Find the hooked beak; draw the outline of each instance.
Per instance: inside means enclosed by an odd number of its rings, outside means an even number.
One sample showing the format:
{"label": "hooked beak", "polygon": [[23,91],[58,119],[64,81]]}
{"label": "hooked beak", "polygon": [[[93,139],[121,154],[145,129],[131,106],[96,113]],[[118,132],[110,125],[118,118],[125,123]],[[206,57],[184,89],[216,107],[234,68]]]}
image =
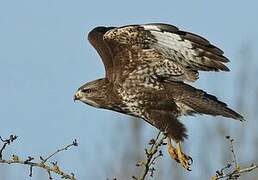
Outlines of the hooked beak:
{"label": "hooked beak", "polygon": [[79,94],[80,93],[76,92],[73,99],[75,103],[76,100],[80,100]]}

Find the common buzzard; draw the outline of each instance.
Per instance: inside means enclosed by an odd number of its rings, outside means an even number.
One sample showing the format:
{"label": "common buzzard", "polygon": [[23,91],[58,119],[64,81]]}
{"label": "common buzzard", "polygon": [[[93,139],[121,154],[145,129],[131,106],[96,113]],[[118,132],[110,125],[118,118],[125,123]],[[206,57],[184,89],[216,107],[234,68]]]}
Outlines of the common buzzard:
{"label": "common buzzard", "polygon": [[[224,64],[230,61],[223,55],[223,51],[218,48],[202,37],[192,33],[180,30],[173,25],[157,23],[152,24],[134,25],[129,25],[121,27],[95,27],[88,35],[88,39],[100,55],[105,67],[106,74],[104,78],[98,79],[85,84],[78,89],[74,96],[74,100],[79,100],[94,107],[103,108],[119,112],[140,118],[167,134],[169,154],[186,169],[190,171],[191,158],[182,152],[181,144],[187,136],[185,126],[178,120],[179,116],[185,115],[200,114],[218,115],[242,121],[243,117],[239,114],[231,109],[224,103],[220,101],[214,96],[193,87],[184,82],[193,82],[197,80],[199,75],[198,71],[230,71]],[[172,146],[171,139],[176,143],[176,147]]]}

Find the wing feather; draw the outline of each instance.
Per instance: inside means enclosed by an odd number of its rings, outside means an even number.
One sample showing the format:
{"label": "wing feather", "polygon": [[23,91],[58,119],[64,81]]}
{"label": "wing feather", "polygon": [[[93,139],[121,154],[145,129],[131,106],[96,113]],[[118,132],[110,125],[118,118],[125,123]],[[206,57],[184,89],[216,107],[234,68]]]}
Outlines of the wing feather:
{"label": "wing feather", "polygon": [[[230,71],[224,64],[230,61],[224,56],[224,52],[220,49],[213,45],[206,39],[198,35],[192,33],[179,30],[178,28],[172,25],[157,23],[152,24],[136,25],[130,25],[116,28],[111,30],[104,34],[104,38],[111,50],[115,58],[118,53],[121,59],[121,52],[123,52],[126,57],[123,58],[123,63],[115,63],[121,72],[125,63],[129,64],[133,62],[135,68],[145,63],[150,63],[152,70],[155,70],[160,69],[158,74],[159,78],[163,80],[182,81],[195,81],[198,77],[198,70],[207,71]],[[150,52],[148,57],[144,58],[140,57],[141,51]],[[173,72],[175,68],[176,65],[184,74],[179,76],[177,73]],[[165,61],[171,61],[169,62],[175,66],[159,66]],[[153,58],[153,49],[158,57]],[[152,59],[151,62],[145,60],[147,59]],[[164,74],[160,73],[164,71]],[[120,60],[115,60],[112,61],[118,61]]]}
{"label": "wing feather", "polygon": [[[167,32],[163,31],[151,30],[147,27],[147,28],[151,33],[157,39],[157,43],[150,44],[150,47],[155,48],[161,51],[166,51],[165,55],[169,58],[175,51],[181,54],[183,57],[184,62],[195,70],[216,71],[222,70],[223,71],[230,71],[222,62],[228,62],[227,58],[222,55],[220,50],[214,46],[210,46],[209,42],[203,38],[200,37],[191,33],[187,33],[182,31],[179,31],[176,33]],[[205,68],[202,66],[205,65]]]}
{"label": "wing feather", "polygon": [[88,39],[89,41],[96,50],[100,56],[102,60],[105,67],[106,77],[110,79],[113,72],[113,68],[112,55],[110,50],[109,49],[109,48],[104,41],[103,37],[106,32],[114,28],[115,27],[95,27],[88,35]]}

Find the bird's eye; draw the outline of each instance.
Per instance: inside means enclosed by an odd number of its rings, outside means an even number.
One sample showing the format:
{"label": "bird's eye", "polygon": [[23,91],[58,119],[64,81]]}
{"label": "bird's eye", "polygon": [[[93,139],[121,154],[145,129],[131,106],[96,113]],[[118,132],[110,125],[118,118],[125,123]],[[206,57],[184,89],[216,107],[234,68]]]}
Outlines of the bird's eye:
{"label": "bird's eye", "polygon": [[82,89],[81,91],[84,93],[91,93],[93,91],[90,89]]}

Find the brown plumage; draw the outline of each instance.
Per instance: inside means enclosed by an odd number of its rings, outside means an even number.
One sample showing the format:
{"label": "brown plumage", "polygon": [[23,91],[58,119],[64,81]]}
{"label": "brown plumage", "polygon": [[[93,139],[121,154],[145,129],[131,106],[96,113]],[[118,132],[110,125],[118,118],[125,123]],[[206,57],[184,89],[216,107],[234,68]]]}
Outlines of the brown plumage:
{"label": "brown plumage", "polygon": [[[177,27],[167,24],[153,23],[155,24],[135,25],[130,25],[116,28],[112,27],[97,27],[90,32],[88,38],[101,57],[105,67],[106,74],[105,78],[88,83],[79,88],[75,95],[76,99],[93,106],[112,110],[142,118],[146,121],[164,132],[177,143],[181,142],[187,137],[186,130],[183,124],[178,121],[178,117],[182,115],[190,115],[196,113],[201,114],[218,115],[243,121],[243,117],[234,111],[228,108],[226,104],[220,101],[214,96],[208,94],[185,83],[186,82],[192,82],[198,79],[198,71],[230,71],[224,64],[230,61],[224,56],[223,51],[213,45],[207,40],[195,34],[179,30]],[[181,152],[180,144],[178,144],[177,158],[185,168],[189,168],[188,162],[190,158]]]}

